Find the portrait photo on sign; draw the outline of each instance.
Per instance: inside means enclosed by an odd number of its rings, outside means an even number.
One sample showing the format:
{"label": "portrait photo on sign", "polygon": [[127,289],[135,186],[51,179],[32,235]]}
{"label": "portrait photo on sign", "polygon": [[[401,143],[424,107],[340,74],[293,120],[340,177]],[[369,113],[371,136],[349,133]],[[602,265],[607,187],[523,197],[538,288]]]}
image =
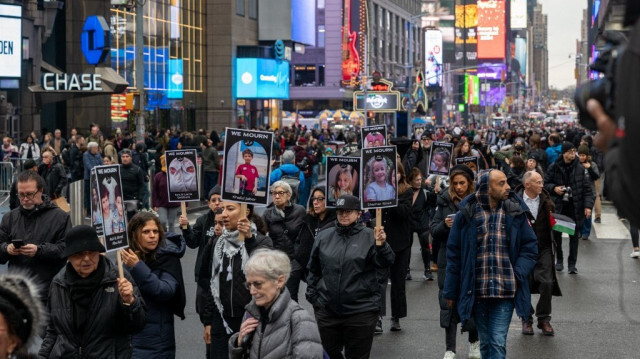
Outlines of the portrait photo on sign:
{"label": "portrait photo on sign", "polygon": [[169,202],[194,201],[198,201],[200,197],[199,194],[199,186],[197,166],[197,154],[195,149],[186,150],[165,151],[165,159],[167,166],[167,184]]}
{"label": "portrait photo on sign", "polygon": [[432,143],[431,149],[429,170],[429,174],[433,174],[442,175],[448,176],[451,165],[451,161],[453,149],[453,143],[438,142]]}
{"label": "portrait photo on sign", "polygon": [[382,147],[363,149],[362,154],[362,174],[361,183],[363,184],[362,199],[362,208],[378,208],[396,206],[397,202],[396,157],[397,150],[395,146]]}
{"label": "portrait photo on sign", "polygon": [[327,172],[326,207],[335,207],[337,199],[342,195],[346,194],[358,197],[360,193],[359,178],[360,165],[361,159],[358,157],[350,157],[332,156],[327,158]]}
{"label": "portrait photo on sign", "polygon": [[456,165],[460,164],[465,165],[471,169],[476,175],[478,174],[479,166],[479,157],[477,156],[468,156],[470,157],[456,158],[455,162]]}
{"label": "portrait photo on sign", "polygon": [[128,245],[126,226],[126,208],[123,193],[119,165],[95,166],[96,173],[98,193],[100,200],[100,207],[102,214],[103,231],[105,238],[105,247],[107,251],[111,251],[127,247]]}
{"label": "portrait photo on sign", "polygon": [[94,228],[99,236],[104,235],[103,228],[103,220],[101,210],[101,202],[100,200],[98,182],[95,168],[92,168],[91,173],[90,179],[91,213],[91,224]]}
{"label": "portrait photo on sign", "polygon": [[375,126],[370,126],[361,128],[362,148],[368,148],[384,146],[386,145],[386,135],[387,131],[386,129],[386,125],[379,125]]}
{"label": "portrait photo on sign", "polygon": [[425,127],[414,127],[413,132],[413,139],[415,139],[420,140],[423,133],[424,133],[425,129]]}
{"label": "portrait photo on sign", "polygon": [[273,134],[268,132],[233,129],[227,129],[225,137],[225,152],[223,171],[223,199],[243,203],[250,203],[266,205],[268,201],[268,185],[271,162],[271,154]]}

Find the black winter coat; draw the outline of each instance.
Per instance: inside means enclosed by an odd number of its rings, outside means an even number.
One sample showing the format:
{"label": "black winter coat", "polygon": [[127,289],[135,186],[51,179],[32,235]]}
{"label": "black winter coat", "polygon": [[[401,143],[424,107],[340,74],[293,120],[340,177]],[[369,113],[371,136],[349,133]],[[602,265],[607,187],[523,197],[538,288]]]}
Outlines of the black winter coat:
{"label": "black winter coat", "polygon": [[[398,252],[410,246],[412,242],[411,221],[411,205],[413,193],[412,189],[406,189],[403,193],[398,195],[398,205],[395,207],[383,208],[381,216],[382,222],[387,238],[387,243],[390,245],[394,252]],[[375,214],[372,214],[373,218],[375,218]]]}
{"label": "black winter coat", "polygon": [[64,187],[67,183],[67,177],[64,168],[60,163],[56,163],[49,166],[43,163],[38,166],[38,174],[44,179],[46,184],[45,189],[45,193],[51,198],[57,198],[62,195],[62,191]]}
{"label": "black winter coat", "polygon": [[84,179],[84,170],[83,153],[74,143],[70,149],[70,168],[72,177],[72,181],[75,181]]}
{"label": "black winter coat", "polygon": [[429,210],[436,205],[438,195],[428,190],[424,186],[419,189],[412,189],[412,202],[413,200],[413,196],[417,190],[418,194],[412,205],[411,210],[411,227],[412,231],[421,232],[429,231]]}
{"label": "black winter coat", "polygon": [[[263,216],[268,228],[269,236],[272,240],[274,249],[280,250],[287,254],[291,260],[295,260],[298,255],[297,253],[300,249],[300,234],[304,224],[306,212],[303,206],[296,204],[288,205],[284,210],[285,217],[283,218],[278,212],[273,202],[267,208]],[[292,270],[302,269],[307,263],[298,261],[292,263]]]}
{"label": "black winter coat", "polygon": [[340,316],[379,310],[380,293],[376,273],[377,269],[388,268],[394,261],[395,255],[389,244],[385,242],[382,246],[376,246],[372,229],[366,227],[360,223],[356,223],[350,226],[344,227],[339,225],[321,230],[315,241],[308,267],[307,287],[306,298],[313,305],[322,308],[335,315]]}
{"label": "black winter coat", "polygon": [[[245,286],[246,279],[242,267],[242,263],[241,254],[239,253],[230,260],[225,256],[223,260],[222,270],[219,275],[221,279],[220,282],[220,287],[218,291],[224,311],[223,315],[229,317],[241,317],[244,313],[244,307],[251,301],[252,297],[250,293]],[[198,285],[203,288],[201,301],[205,304],[200,314],[203,325],[211,325],[213,313],[218,310],[215,304],[211,289],[212,270],[214,249],[216,241],[211,241],[204,247],[201,270]],[[270,238],[258,233],[255,237],[245,239],[245,247],[249,256],[257,249],[262,248],[272,248],[272,242]],[[226,281],[228,273],[229,261],[231,261],[232,273],[232,281]]]}
{"label": "black winter coat", "polygon": [[[43,195],[43,203],[30,211],[19,207],[5,214],[0,223],[0,264],[9,263],[9,269],[23,271],[35,277],[42,289],[43,298],[46,298],[51,281],[56,274],[66,264],[66,258],[60,258],[65,248],[64,238],[67,231],[72,227],[69,215],[49,200],[48,196]],[[20,256],[12,256],[7,253],[7,245],[14,239],[22,239],[25,244],[36,244],[38,248],[35,257]]]}
{"label": "black winter coat", "polygon": [[120,165],[121,171],[122,191],[123,189],[124,200],[141,200],[143,196],[144,175],[140,167],[132,163],[133,164],[127,165]]}
{"label": "black winter coat", "polygon": [[213,211],[209,210],[207,213],[196,219],[194,226],[188,225],[187,229],[182,229],[182,234],[188,247],[193,249],[197,248],[198,249],[194,272],[196,284],[198,281],[202,264],[203,252],[205,247],[215,236],[214,228],[215,226],[215,215]]}
{"label": "black winter coat", "polygon": [[310,257],[311,252],[317,235],[321,229],[335,225],[336,215],[334,209],[327,209],[325,217],[321,220],[317,217],[306,214],[305,221],[298,237],[299,239],[299,245],[294,258],[297,263],[301,264],[305,271],[306,272]]}
{"label": "black winter coat", "polygon": [[434,216],[431,222],[430,228],[433,239],[434,242],[439,240],[440,244],[440,248],[446,248],[447,241],[450,230],[446,225],[444,221],[449,215],[456,214],[459,209],[452,200],[448,189],[441,191],[437,199],[437,205]]}
{"label": "black winter coat", "polygon": [[593,208],[594,204],[594,190],[589,177],[585,175],[585,171],[576,157],[569,165],[565,164],[562,156],[559,156],[556,162],[550,165],[545,175],[544,182],[544,188],[549,192],[556,207],[556,213],[563,213],[563,203],[562,196],[557,195],[554,190],[555,186],[567,186],[572,188],[572,192],[574,209],[574,219],[579,219],[584,218],[584,208]]}
{"label": "black winter coat", "polygon": [[72,316],[73,304],[70,298],[70,284],[67,278],[66,267],[59,271],[52,282],[49,298],[49,322],[39,354],[40,359],[91,359],[95,358],[116,359],[128,359],[132,356],[131,336],[141,331],[145,325],[145,305],[137,286],[128,272],[124,272],[126,278],[133,284],[135,300],[130,306],[124,305],[119,294],[117,283],[118,271],[115,265],[105,257],[99,256],[105,265],[105,272],[98,291],[93,296],[91,308],[96,308],[87,320],[86,325],[87,330],[83,333],[74,333]]}

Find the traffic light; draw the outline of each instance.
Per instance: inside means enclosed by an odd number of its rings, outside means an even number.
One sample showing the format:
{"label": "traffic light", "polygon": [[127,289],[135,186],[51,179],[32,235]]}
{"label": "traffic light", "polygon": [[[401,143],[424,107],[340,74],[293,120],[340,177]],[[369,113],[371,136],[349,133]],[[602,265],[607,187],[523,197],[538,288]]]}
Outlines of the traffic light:
{"label": "traffic light", "polygon": [[126,100],[125,105],[127,110],[132,110],[137,111],[139,110],[140,102],[140,93],[137,91],[131,91],[133,92],[128,92],[126,95]]}

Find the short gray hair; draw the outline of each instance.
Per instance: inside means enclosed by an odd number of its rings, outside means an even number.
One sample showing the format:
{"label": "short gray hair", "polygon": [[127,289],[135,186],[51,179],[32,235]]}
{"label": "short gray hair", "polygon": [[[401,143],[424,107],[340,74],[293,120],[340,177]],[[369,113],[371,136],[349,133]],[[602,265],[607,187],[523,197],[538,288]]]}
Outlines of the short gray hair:
{"label": "short gray hair", "polygon": [[271,189],[274,190],[277,188],[281,188],[282,189],[286,192],[291,195],[292,193],[292,189],[290,185],[287,182],[280,180],[272,184]]}
{"label": "short gray hair", "polygon": [[285,282],[288,281],[291,270],[291,265],[288,255],[281,251],[270,249],[260,249],[255,251],[247,261],[245,267],[245,273],[262,276],[270,280],[277,280],[280,276],[284,276]]}
{"label": "short gray hair", "polygon": [[523,184],[527,183],[534,174],[538,172],[534,170],[530,170],[530,171],[525,172],[523,176],[522,181]]}
{"label": "short gray hair", "polygon": [[88,149],[95,147],[97,148],[98,147],[98,143],[94,142],[89,142],[87,146]]}
{"label": "short gray hair", "polygon": [[295,155],[293,151],[289,150],[285,150],[282,156],[282,160],[284,164],[293,164],[295,159]]}

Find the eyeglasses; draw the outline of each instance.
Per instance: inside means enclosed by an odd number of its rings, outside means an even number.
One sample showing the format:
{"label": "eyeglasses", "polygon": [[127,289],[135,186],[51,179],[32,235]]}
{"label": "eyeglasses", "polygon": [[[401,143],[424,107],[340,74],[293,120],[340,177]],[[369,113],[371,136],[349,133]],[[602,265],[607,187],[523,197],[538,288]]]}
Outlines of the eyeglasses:
{"label": "eyeglasses", "polygon": [[26,199],[24,198],[31,200],[35,197],[36,194],[40,192],[39,189],[38,191],[26,193],[18,193],[19,200],[20,199]]}
{"label": "eyeglasses", "polygon": [[314,202],[323,202],[325,199],[325,197],[313,197],[312,200]]}
{"label": "eyeglasses", "polygon": [[250,291],[252,286],[257,290],[260,290],[264,282],[258,281],[254,281],[256,282],[247,282],[244,284],[246,289]]}
{"label": "eyeglasses", "polygon": [[355,210],[343,209],[338,209],[337,211],[337,215],[342,216],[346,216],[350,215],[355,212]]}
{"label": "eyeglasses", "polygon": [[272,191],[271,193],[274,197],[277,196],[283,196],[288,193],[284,191]]}

